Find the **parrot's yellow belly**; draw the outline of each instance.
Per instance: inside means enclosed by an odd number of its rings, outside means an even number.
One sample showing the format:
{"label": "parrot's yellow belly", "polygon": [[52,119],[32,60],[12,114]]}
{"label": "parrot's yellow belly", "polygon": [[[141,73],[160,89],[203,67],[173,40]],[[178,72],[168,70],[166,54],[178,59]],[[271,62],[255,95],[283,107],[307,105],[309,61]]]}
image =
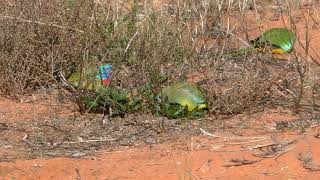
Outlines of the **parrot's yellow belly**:
{"label": "parrot's yellow belly", "polygon": [[196,108],[199,110],[208,108],[207,104],[206,103],[200,104],[195,104],[187,100],[184,100],[179,103],[183,106],[187,106],[188,111],[190,111],[190,112],[194,110]]}
{"label": "parrot's yellow belly", "polygon": [[272,49],[271,52],[274,54],[282,54],[286,53],[286,51],[280,48],[274,48],[276,49]]}

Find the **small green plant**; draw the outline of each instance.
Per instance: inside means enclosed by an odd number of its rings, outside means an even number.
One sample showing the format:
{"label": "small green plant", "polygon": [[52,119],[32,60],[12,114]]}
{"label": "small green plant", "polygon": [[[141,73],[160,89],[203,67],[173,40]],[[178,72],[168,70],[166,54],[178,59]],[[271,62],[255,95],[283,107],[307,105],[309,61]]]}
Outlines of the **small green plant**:
{"label": "small green plant", "polygon": [[82,96],[81,100],[84,104],[86,108],[89,112],[100,112],[108,110],[110,106],[112,110],[112,115],[119,115],[132,112],[155,112],[154,95],[152,91],[152,86],[148,83],[144,85],[130,91],[121,89],[113,88],[115,87],[100,88],[95,92]]}
{"label": "small green plant", "polygon": [[[191,110],[187,106],[182,103],[169,101],[168,97],[161,101],[159,101],[159,92],[156,96],[156,91],[157,85],[149,82],[137,87],[130,90],[117,89],[111,86],[106,88],[102,87],[98,89],[90,94],[83,95],[81,100],[84,104],[86,109],[90,112],[104,112],[111,108],[112,110],[112,115],[122,115],[126,113],[140,112],[149,113],[158,113],[165,116],[169,118],[176,118],[187,117],[191,118],[198,117],[202,115],[206,112],[206,109],[196,107]],[[166,80],[166,77],[162,76],[158,81],[158,86],[162,82]]]}
{"label": "small green plant", "polygon": [[119,90],[115,88],[111,87],[107,87],[109,88],[100,88],[95,92],[94,93],[85,95],[81,97],[81,100],[84,104],[86,109],[90,112],[103,112],[109,108],[110,106],[112,109],[112,113],[113,115],[117,115],[125,113],[128,109],[127,105],[129,102],[128,94],[129,93],[124,90]]}
{"label": "small green plant", "polygon": [[207,111],[206,109],[199,109],[197,108],[191,111],[189,111],[187,106],[183,106],[177,103],[170,103],[167,98],[162,103],[158,104],[157,109],[159,113],[169,118],[174,118],[172,119],[179,118],[187,117],[190,118],[195,118],[203,116]]}

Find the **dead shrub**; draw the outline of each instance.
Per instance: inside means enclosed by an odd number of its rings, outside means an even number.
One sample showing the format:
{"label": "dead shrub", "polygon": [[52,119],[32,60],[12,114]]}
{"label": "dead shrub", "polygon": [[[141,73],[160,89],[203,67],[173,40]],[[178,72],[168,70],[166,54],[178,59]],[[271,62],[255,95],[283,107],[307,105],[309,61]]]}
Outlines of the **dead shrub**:
{"label": "dead shrub", "polygon": [[[253,55],[230,58],[225,57],[230,47],[234,47],[235,41],[245,41],[235,35],[239,29],[232,31],[227,27],[224,16],[240,11],[242,16],[256,4],[238,4],[243,2],[210,1],[202,2],[189,1],[169,4],[167,12],[157,9],[151,4],[146,4],[136,1],[130,5],[113,1],[106,1],[99,3],[84,0],[78,1],[71,0],[65,1],[58,0],[50,1],[15,1],[11,4],[4,2],[0,2],[0,58],[0,93],[14,97],[31,93],[40,87],[50,87],[54,84],[59,85],[59,77],[62,73],[67,78],[78,68],[82,67],[85,62],[102,63],[109,63],[113,64],[112,80],[111,85],[127,89],[149,82],[163,74],[169,77],[169,82],[183,79],[188,73],[196,71],[200,68],[207,68],[210,72],[210,78],[205,84],[213,112],[220,114],[233,114],[240,113],[252,108],[276,104],[279,100],[291,102],[293,95],[284,96],[280,92],[279,87],[283,87],[283,91],[297,92],[294,86],[281,84],[286,82],[286,73],[295,73],[289,64],[278,64],[268,55]],[[245,31],[247,27],[240,27]]]}

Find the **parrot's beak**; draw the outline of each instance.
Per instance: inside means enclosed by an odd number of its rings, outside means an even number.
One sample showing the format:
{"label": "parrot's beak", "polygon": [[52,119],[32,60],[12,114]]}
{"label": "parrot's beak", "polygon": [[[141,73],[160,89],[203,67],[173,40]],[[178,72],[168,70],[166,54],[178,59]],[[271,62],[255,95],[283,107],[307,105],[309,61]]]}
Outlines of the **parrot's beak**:
{"label": "parrot's beak", "polygon": [[208,107],[208,105],[206,104],[200,104],[198,107],[199,110],[203,109],[207,109]]}

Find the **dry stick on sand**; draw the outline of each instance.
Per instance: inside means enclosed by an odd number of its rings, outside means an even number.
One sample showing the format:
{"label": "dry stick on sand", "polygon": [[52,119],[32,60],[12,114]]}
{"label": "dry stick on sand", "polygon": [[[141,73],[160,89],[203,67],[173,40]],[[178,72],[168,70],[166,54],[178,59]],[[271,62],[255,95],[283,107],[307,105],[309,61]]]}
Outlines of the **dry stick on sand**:
{"label": "dry stick on sand", "polygon": [[[260,158],[262,159],[255,160],[239,159],[232,159],[229,161],[235,164],[228,164],[223,166],[225,167],[229,167],[240,166],[252,164],[262,161],[265,159],[270,158],[275,158],[276,161],[280,156],[281,156],[285,154],[290,151],[290,150],[294,148],[294,146],[291,147],[284,150],[273,152],[275,153],[267,156],[262,156],[254,154],[252,155]],[[265,144],[264,147],[268,147],[269,146],[273,144],[267,144],[266,146]],[[263,146],[261,146],[259,147],[263,147]]]}
{"label": "dry stick on sand", "polygon": [[[217,138],[229,139],[234,140],[254,140],[254,142],[257,140],[264,140],[271,139],[271,137],[266,136],[250,137],[233,136],[221,136],[212,134],[206,131],[201,128],[199,128],[202,133],[209,136]],[[248,141],[248,143],[251,142],[253,141]]]}
{"label": "dry stick on sand", "polygon": [[267,148],[267,150],[264,150],[263,153],[258,154],[254,154],[252,155],[257,157],[264,158],[274,158],[274,156],[276,160],[281,156],[285,154],[295,147],[296,146],[287,147],[290,145],[297,142],[297,140],[285,140],[279,143],[271,143],[263,145],[258,145],[250,147],[245,148],[251,150],[259,149],[262,150],[262,148]]}
{"label": "dry stick on sand", "polygon": [[260,149],[265,147],[278,146],[279,148],[283,147],[287,147],[287,146],[292,144],[298,141],[295,139],[284,139],[283,141],[278,143],[276,142],[274,142],[266,144],[251,146],[248,146],[244,148],[248,150]]}
{"label": "dry stick on sand", "polygon": [[223,166],[225,167],[229,167],[240,166],[253,164],[259,162],[263,160],[264,159],[255,160],[239,159],[232,159],[229,161],[235,164],[228,164]]}
{"label": "dry stick on sand", "polygon": [[[201,128],[199,128],[202,133],[209,136],[217,138],[221,138],[224,140],[222,141],[231,140],[237,140],[241,142],[237,142],[225,143],[225,142],[219,145],[217,146],[219,147],[215,147],[212,149],[219,149],[226,146],[231,146],[238,145],[249,144],[262,141],[270,140],[272,138],[270,137],[265,136],[257,137],[248,137],[230,136],[220,136],[212,134],[208,132],[207,132]],[[240,150],[243,151],[245,150]]]}
{"label": "dry stick on sand", "polygon": [[314,162],[312,156],[312,155],[309,151],[309,153],[302,155],[304,154],[300,154],[298,158],[299,160],[303,162],[303,166],[304,168],[309,170],[310,171],[320,171],[320,166],[319,164]]}
{"label": "dry stick on sand", "polygon": [[111,141],[115,141],[118,139],[114,139],[107,138],[103,139],[99,139],[87,140],[83,140],[71,142],[64,142],[61,144],[70,144],[85,143],[98,142]]}
{"label": "dry stick on sand", "polygon": [[[256,160],[238,159],[232,159],[229,161],[235,164],[228,164],[223,166],[228,167],[238,166],[247,165],[262,161],[263,160],[267,158],[274,158],[274,156],[276,161],[280,156],[281,156],[285,154],[290,151],[290,150],[294,148],[294,146],[291,147],[284,150],[274,151],[271,154],[269,151],[264,154],[266,155],[260,155],[254,154],[252,155],[261,158],[263,159]],[[278,143],[271,143],[263,145],[258,145],[254,147],[253,147],[249,150],[258,149],[256,148],[270,147],[274,145],[278,145],[282,146],[284,144]],[[292,144],[295,141],[293,140],[292,140],[288,142],[290,143],[285,142],[286,145]]]}

